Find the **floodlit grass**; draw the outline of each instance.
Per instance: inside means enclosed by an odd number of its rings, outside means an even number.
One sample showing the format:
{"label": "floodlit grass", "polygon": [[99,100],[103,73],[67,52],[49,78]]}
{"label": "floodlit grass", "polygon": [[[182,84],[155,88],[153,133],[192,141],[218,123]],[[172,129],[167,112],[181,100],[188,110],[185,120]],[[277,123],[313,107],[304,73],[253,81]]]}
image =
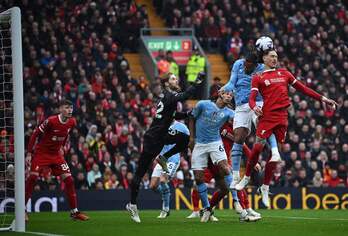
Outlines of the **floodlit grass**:
{"label": "floodlit grass", "polygon": [[[156,218],[160,211],[141,211],[140,216],[143,223],[137,224],[131,220],[127,211],[109,211],[87,212],[91,219],[86,222],[78,222],[70,220],[68,212],[52,213],[36,213],[30,214],[30,221],[27,225],[27,231],[63,235],[73,235],[90,236],[101,235],[130,236],[135,235],[139,236],[154,235],[179,236],[208,235],[215,236],[234,235],[241,236],[245,235],[290,236],[313,235],[318,236],[323,235],[328,236],[341,235],[339,236],[348,235],[348,211],[344,210],[259,210],[263,217],[262,221],[250,223],[240,223],[237,215],[231,210],[216,210],[215,215],[221,221],[217,222],[200,223],[198,219],[185,219],[190,212],[183,210],[179,211],[172,211],[169,218],[160,220]],[[24,234],[0,232],[0,235],[22,235]]]}

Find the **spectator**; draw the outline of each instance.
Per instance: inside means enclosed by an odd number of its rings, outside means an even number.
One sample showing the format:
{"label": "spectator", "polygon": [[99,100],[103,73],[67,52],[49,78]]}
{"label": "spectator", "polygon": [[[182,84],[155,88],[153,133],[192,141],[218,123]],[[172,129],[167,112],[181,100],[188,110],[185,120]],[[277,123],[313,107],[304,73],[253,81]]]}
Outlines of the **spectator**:
{"label": "spectator", "polygon": [[192,83],[194,82],[199,72],[204,71],[205,67],[205,59],[200,53],[198,49],[199,48],[195,48],[186,66],[186,70],[187,82]]}
{"label": "spectator", "polygon": [[87,180],[90,187],[95,184],[96,184],[96,179],[101,178],[102,176],[100,171],[99,170],[99,166],[97,164],[93,164],[92,168],[93,169],[89,171],[87,175]]}
{"label": "spectator", "polygon": [[332,170],[331,173],[329,180],[325,181],[325,185],[329,186],[330,187],[344,187],[344,183],[342,179],[339,178],[336,170]]}

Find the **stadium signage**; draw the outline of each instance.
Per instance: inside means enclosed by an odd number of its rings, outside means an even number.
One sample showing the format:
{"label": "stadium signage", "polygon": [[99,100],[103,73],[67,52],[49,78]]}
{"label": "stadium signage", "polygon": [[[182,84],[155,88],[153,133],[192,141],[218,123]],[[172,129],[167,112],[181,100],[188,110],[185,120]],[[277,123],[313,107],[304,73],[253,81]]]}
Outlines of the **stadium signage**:
{"label": "stadium signage", "polygon": [[[46,212],[48,208],[49,209],[53,212],[57,212],[58,211],[58,207],[57,198],[55,197],[49,198],[51,197],[40,197],[36,199],[35,198],[35,202],[33,205],[31,198],[28,202],[26,206],[27,212],[40,212],[42,208]],[[14,198],[7,198],[0,202],[0,213],[4,213],[6,207],[13,210],[15,201]]]}
{"label": "stadium signage", "polygon": [[[274,209],[348,209],[348,193],[347,188],[277,188],[272,190],[273,194],[271,197],[271,207]],[[94,191],[77,191],[78,197],[79,209],[84,210],[124,210],[124,206],[129,200],[129,192],[124,190],[108,190]],[[32,199],[28,202],[27,207],[28,212],[52,211],[53,212],[69,210],[68,203],[63,192],[50,192],[41,192],[33,194]],[[192,209],[190,193],[191,189],[177,189],[173,191],[171,202],[171,208],[179,210],[182,209]],[[161,209],[161,203],[159,195],[150,190],[141,190],[140,195],[139,207],[142,209]],[[255,193],[255,189],[247,189],[249,196],[249,201],[254,209],[264,208],[261,202],[261,197]],[[5,198],[0,201],[0,213],[4,213],[4,209],[13,210],[14,198]],[[228,195],[218,206],[219,209],[233,209],[232,195]],[[209,189],[209,193],[213,193],[214,189]]]}
{"label": "stadium signage", "polygon": [[147,48],[151,51],[157,51],[161,49],[175,51],[190,51],[192,46],[192,44],[191,39],[179,39],[161,38],[153,38],[149,39],[145,39]]}
{"label": "stadium signage", "polygon": [[[348,209],[348,195],[347,188],[279,188],[274,190],[271,199],[271,208],[274,209]],[[175,209],[193,209],[190,199],[190,194],[179,189],[175,189]],[[249,193],[248,197],[252,207],[255,209],[262,209],[261,196],[255,193],[254,189],[248,189],[247,192]],[[233,209],[233,202],[232,195],[230,194],[222,201],[221,201],[218,207],[220,209]]]}

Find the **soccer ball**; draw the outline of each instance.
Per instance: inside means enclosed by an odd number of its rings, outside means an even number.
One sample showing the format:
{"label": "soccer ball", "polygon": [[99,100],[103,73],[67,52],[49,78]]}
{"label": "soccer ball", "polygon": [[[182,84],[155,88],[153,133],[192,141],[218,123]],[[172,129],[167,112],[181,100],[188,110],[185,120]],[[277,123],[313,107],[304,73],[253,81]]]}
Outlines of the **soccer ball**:
{"label": "soccer ball", "polygon": [[273,42],[271,38],[267,36],[262,36],[256,41],[255,46],[257,50],[263,52],[267,50],[275,48],[274,47]]}

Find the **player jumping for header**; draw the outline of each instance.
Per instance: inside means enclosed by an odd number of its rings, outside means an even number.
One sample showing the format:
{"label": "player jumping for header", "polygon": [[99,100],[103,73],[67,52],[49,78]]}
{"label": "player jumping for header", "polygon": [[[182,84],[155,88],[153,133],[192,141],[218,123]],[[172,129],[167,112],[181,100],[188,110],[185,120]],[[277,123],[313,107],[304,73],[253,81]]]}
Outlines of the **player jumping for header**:
{"label": "player jumping for header", "polygon": [[26,164],[31,166],[30,169],[30,176],[26,179],[25,194],[25,202],[26,204],[31,197],[34,186],[41,172],[47,169],[51,169],[54,176],[61,176],[61,178],[65,184],[65,190],[71,211],[71,219],[85,221],[89,219],[89,217],[77,210],[77,198],[74,185],[74,182],[68,165],[64,159],[64,153],[63,148],[68,138],[70,130],[76,126],[76,120],[72,117],[73,107],[72,102],[68,100],[61,101],[59,108],[61,113],[49,117],[35,129],[30,139],[27,150]]}
{"label": "player jumping for header", "polygon": [[[232,181],[232,175],[227,161],[227,157],[224,149],[220,134],[220,129],[226,121],[233,119],[234,115],[234,111],[225,106],[230,103],[232,98],[231,92],[225,92],[221,91],[215,103],[210,100],[203,100],[198,102],[192,112],[189,125],[190,131],[190,147],[192,151],[192,167],[194,174],[198,192],[202,201],[203,208],[203,215],[200,222],[208,222],[212,214],[212,208],[209,203],[207,191],[207,186],[204,180],[204,171],[208,166],[208,159],[210,158],[213,164],[217,165],[224,183],[226,184],[219,188],[229,189]],[[237,192],[232,190],[233,198],[237,199]]]}
{"label": "player jumping for header", "polygon": [[[277,52],[273,49],[264,52],[262,59],[265,65],[265,70],[261,73],[254,76],[252,82],[251,94],[249,100],[250,107],[259,118],[256,134],[256,142],[254,145],[252,152],[251,159],[247,164],[246,173],[242,180],[235,186],[237,190],[243,189],[249,182],[252,168],[254,167],[258,160],[259,155],[263,149],[267,138],[271,136],[272,133],[274,133],[278,142],[282,144],[285,140],[288,123],[288,112],[287,110],[290,105],[290,102],[288,94],[288,86],[291,85],[296,89],[308,96],[322,102],[335,110],[337,103],[331,99],[321,95],[309,88],[299,81],[287,70],[283,68],[277,69],[278,59]],[[266,207],[270,207],[269,200],[269,186],[276,165],[279,160],[274,160],[273,155],[266,165],[263,185],[259,189],[262,197],[262,201]],[[264,104],[262,108],[256,104],[256,99],[259,92],[264,99]]]}
{"label": "player jumping for header", "polygon": [[[233,144],[231,156],[232,162],[233,178],[232,187],[234,187],[240,180],[240,164],[243,151],[243,145],[249,133],[250,135],[252,123],[256,126],[257,117],[250,108],[248,104],[250,93],[252,77],[254,74],[262,72],[265,69],[263,64],[258,63],[258,55],[254,49],[247,54],[245,59],[238,59],[233,65],[229,82],[221,89],[227,91],[233,91],[236,104],[235,115],[233,123],[234,144]],[[271,154],[273,158],[280,160],[280,155],[278,150],[277,143],[275,136],[271,135],[268,140],[271,147]],[[256,98],[256,104],[262,108],[263,103],[262,98],[259,94]]]}
{"label": "player jumping for header", "polygon": [[[163,91],[161,95],[161,98],[157,105],[157,112],[151,125],[144,135],[143,146],[143,150],[139,159],[138,166],[131,184],[131,201],[125,206],[131,216],[131,219],[138,223],[141,222],[138,212],[137,205],[137,199],[140,183],[142,178],[150,167],[154,159],[155,158],[162,167],[164,171],[168,173],[167,162],[168,158],[169,158],[177,153],[182,152],[187,146],[189,139],[187,139],[187,135],[179,133],[173,136],[173,135],[168,134],[168,130],[174,119],[181,119],[186,118],[187,114],[185,113],[180,113],[176,112],[177,108],[177,103],[180,101],[185,101],[194,95],[197,87],[201,84],[205,76],[204,72],[200,72],[197,76],[195,83],[184,92],[179,92],[181,89],[179,85],[179,79],[174,74],[170,73],[162,81]],[[174,147],[162,155],[158,155],[166,144],[175,144]]]}

